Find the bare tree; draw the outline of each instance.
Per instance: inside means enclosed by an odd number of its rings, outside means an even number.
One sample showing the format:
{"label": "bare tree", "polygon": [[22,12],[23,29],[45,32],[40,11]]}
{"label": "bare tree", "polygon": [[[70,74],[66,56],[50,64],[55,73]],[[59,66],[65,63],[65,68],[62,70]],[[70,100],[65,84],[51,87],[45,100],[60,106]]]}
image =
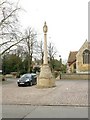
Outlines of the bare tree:
{"label": "bare tree", "polygon": [[[55,49],[54,45],[51,43],[49,43],[48,48],[48,54],[49,62],[53,61],[51,60],[54,59],[55,56],[57,52]],[[42,39],[39,43],[38,41],[38,47],[37,45],[38,49],[38,56],[40,56],[41,62],[41,64],[43,64],[43,60],[44,54],[43,44]]]}
{"label": "bare tree", "polygon": [[57,52],[55,49],[54,45],[51,44],[53,43],[49,43],[48,48],[48,52],[49,62],[51,70],[51,72],[54,68],[52,67],[54,66],[53,63],[54,65],[53,61],[54,63],[54,58]]}
{"label": "bare tree", "polygon": [[49,43],[48,48],[48,52],[49,60],[51,61],[53,59],[57,52],[55,49],[54,45],[51,44],[53,43]]}
{"label": "bare tree", "polygon": [[31,28],[27,28],[25,31],[23,38],[24,38],[24,39],[21,44],[22,44],[24,49],[25,53],[27,53],[28,59],[28,72],[31,72],[32,70],[32,60],[34,48],[36,41],[36,35],[38,34],[34,33],[34,32]]}
{"label": "bare tree", "polygon": [[41,60],[41,64],[43,64],[43,59],[44,55],[43,44],[42,39],[38,44],[38,52],[40,55]]}
{"label": "bare tree", "polygon": [[1,38],[0,43],[0,54],[3,54],[7,51],[12,47],[19,43],[19,41],[20,41],[24,40],[21,38],[20,40],[20,35],[19,37],[20,33],[19,28],[18,16],[18,12],[20,9],[17,4],[15,6],[14,4],[9,2],[6,0],[1,0],[0,3],[0,40]]}

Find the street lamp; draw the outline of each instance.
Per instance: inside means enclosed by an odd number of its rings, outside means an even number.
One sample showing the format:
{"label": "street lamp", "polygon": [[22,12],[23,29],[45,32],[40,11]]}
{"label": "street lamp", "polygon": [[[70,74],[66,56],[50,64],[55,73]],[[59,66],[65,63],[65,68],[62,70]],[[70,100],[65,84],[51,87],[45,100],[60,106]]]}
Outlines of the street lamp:
{"label": "street lamp", "polygon": [[62,62],[61,55],[59,55],[60,59],[60,68],[61,70],[61,66]]}
{"label": "street lamp", "polygon": [[62,62],[61,55],[59,55],[60,59],[60,80],[61,78],[61,70]]}

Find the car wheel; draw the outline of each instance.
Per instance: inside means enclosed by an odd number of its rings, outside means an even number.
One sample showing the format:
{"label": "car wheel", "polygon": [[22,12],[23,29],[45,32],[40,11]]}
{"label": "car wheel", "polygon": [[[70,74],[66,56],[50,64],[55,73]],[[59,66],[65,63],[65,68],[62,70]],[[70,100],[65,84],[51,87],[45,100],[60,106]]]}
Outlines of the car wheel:
{"label": "car wheel", "polygon": [[29,81],[27,84],[26,82],[26,86],[29,86],[30,85]]}
{"label": "car wheel", "polygon": [[18,86],[19,87],[20,87],[19,83]]}

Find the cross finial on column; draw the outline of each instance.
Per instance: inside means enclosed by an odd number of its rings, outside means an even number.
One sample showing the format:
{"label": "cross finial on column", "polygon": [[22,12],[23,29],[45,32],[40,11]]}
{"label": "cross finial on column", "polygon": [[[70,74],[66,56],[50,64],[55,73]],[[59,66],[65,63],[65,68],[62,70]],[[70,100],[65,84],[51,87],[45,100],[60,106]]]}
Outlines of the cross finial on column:
{"label": "cross finial on column", "polygon": [[47,24],[46,26],[46,21],[44,22],[43,31],[45,33],[47,33],[48,29]]}

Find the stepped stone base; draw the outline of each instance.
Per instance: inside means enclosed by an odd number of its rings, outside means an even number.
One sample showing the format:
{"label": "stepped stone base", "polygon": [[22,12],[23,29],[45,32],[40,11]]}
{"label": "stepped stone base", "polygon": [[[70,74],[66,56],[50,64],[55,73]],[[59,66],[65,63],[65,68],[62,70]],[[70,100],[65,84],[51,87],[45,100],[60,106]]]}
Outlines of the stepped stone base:
{"label": "stepped stone base", "polygon": [[37,87],[40,88],[46,88],[55,87],[56,86],[55,83],[55,78],[53,76],[49,67],[49,65],[44,65],[46,64],[42,65],[40,74],[37,81]]}

